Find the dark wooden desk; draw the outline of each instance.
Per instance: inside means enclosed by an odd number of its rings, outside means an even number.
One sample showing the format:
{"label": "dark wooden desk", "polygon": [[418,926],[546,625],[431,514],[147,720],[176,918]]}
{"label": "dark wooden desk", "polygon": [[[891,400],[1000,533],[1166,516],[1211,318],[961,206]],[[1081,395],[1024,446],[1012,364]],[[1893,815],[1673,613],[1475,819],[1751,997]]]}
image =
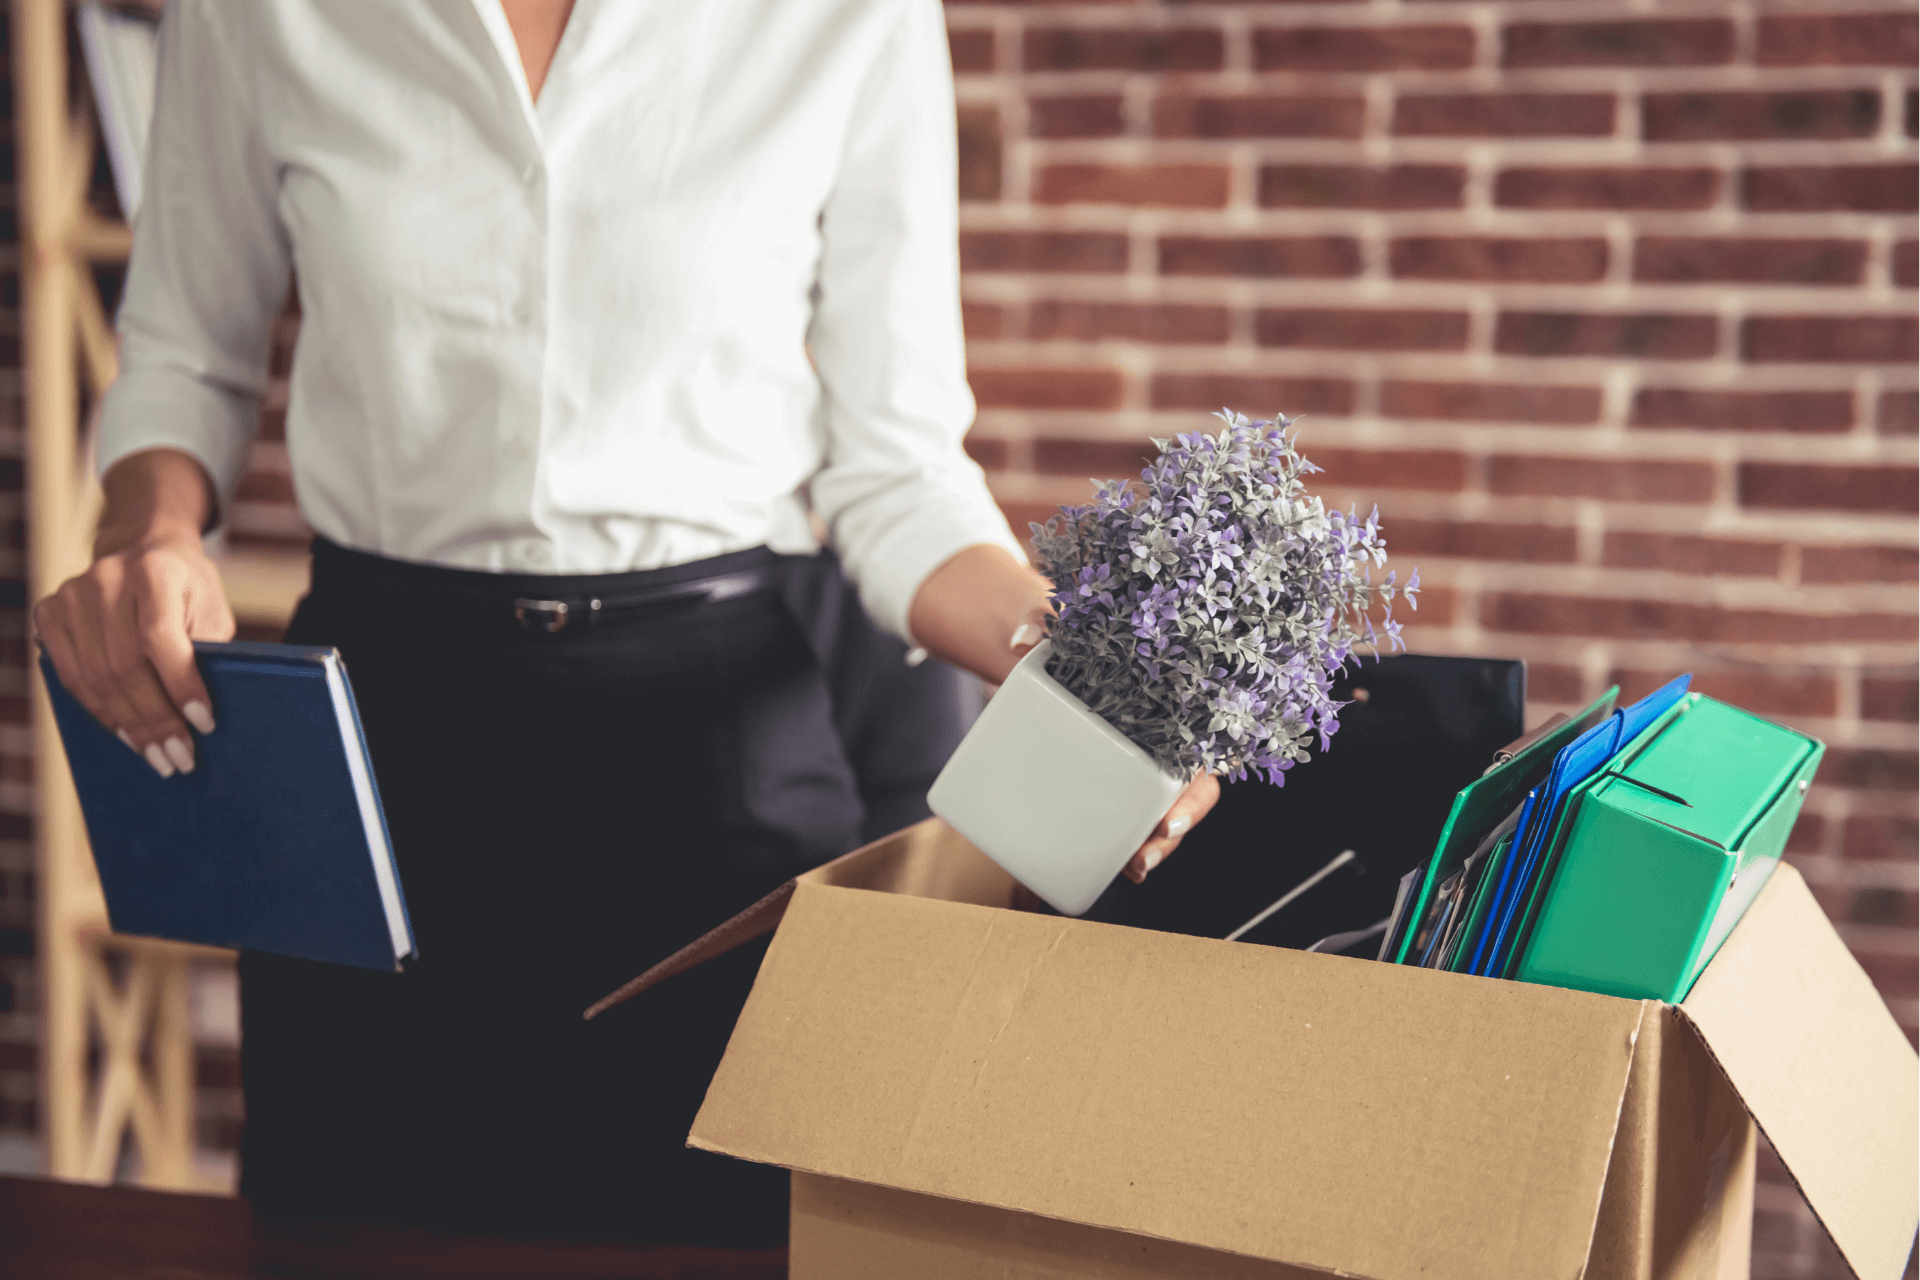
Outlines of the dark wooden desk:
{"label": "dark wooden desk", "polygon": [[340,1223],[285,1223],[257,1221],[246,1202],[233,1199],[0,1177],[0,1277],[13,1280],[396,1280],[404,1278],[523,1280],[620,1277],[624,1280],[786,1280],[785,1251],[748,1252],[621,1244],[514,1240]]}

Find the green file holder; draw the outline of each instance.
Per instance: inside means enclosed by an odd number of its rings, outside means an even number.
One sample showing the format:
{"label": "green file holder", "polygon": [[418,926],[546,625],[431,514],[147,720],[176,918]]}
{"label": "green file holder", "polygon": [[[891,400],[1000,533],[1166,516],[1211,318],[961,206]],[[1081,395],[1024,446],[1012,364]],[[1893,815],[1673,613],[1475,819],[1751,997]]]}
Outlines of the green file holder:
{"label": "green file holder", "polygon": [[1696,693],[1674,714],[1649,729],[1652,741],[1638,741],[1574,800],[1563,848],[1515,977],[1525,981],[1639,999],[1680,1002],[1775,869],[1825,747],[1821,742]]}

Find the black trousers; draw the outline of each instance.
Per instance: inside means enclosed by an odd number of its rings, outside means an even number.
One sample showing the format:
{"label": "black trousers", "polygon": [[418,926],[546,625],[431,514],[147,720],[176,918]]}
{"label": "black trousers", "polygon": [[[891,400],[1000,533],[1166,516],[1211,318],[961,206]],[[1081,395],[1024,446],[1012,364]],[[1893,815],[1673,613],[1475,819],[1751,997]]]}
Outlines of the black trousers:
{"label": "black trousers", "polygon": [[[241,1189],[260,1212],[387,1220],[499,1232],[604,1236],[757,1248],[785,1240],[786,1174],[684,1148],[685,1137],[757,968],[764,943],[706,965],[588,1024],[585,1006],[792,876],[861,843],[873,810],[908,819],[966,721],[949,683],[904,673],[897,644],[850,615],[831,560],[781,560],[763,549],[659,571],[578,579],[500,575],[400,564],[322,544],[289,640],[341,648],[361,711],[420,952],[401,974],[365,972],[250,952],[242,957],[244,1128]],[[511,621],[513,596],[611,595],[757,566],[775,566],[784,590],[549,635]],[[889,762],[866,791],[848,755],[863,752]],[[830,671],[867,673],[835,697]],[[490,594],[500,608],[447,608]]]}

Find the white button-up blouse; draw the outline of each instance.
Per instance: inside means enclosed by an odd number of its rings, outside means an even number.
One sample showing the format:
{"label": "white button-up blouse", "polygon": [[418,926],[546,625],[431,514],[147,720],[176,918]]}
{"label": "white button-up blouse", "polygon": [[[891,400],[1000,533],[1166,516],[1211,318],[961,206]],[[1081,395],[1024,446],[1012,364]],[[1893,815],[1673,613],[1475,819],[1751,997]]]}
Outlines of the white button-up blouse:
{"label": "white button-up blouse", "polygon": [[147,180],[119,322],[122,372],[103,405],[98,465],[153,447],[181,448],[203,462],[224,502],[239,481],[265,381],[269,324],[296,273],[303,316],[291,378],[286,438],[300,509],[317,532],[348,547],[413,561],[499,571],[597,573],[666,566],[765,543],[784,551],[812,550],[807,509],[819,514],[878,621],[903,636],[913,591],[947,556],[980,542],[1020,549],[959,442],[972,416],[958,311],[953,94],[938,0],[577,0],[536,105],[498,0],[327,3],[323,0],[170,0],[165,10]]}

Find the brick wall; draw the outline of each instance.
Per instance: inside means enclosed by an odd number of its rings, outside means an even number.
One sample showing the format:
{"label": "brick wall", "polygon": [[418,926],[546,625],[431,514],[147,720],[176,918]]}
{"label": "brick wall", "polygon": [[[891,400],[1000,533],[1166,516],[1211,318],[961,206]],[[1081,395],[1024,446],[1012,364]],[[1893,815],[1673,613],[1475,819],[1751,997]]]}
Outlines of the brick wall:
{"label": "brick wall", "polygon": [[[969,442],[1016,522],[1136,469],[1145,437],[1204,427],[1214,408],[1299,414],[1329,497],[1381,504],[1393,553],[1431,584],[1408,637],[1416,649],[1528,658],[1536,716],[1586,700],[1617,679],[1631,696],[1684,669],[1711,693],[1821,736],[1831,748],[1791,852],[1911,1037],[1916,1035],[1916,721],[1915,20],[1912,6],[1673,0],[1350,0],[1344,3],[953,3],[948,6],[961,112],[964,290],[979,422]],[[0,631],[0,1144],[35,1129],[29,746],[24,727],[17,276],[10,148],[0,154]],[[1755,1274],[1787,1278],[1845,1274],[1778,1166],[1763,1160]],[[233,517],[251,541],[296,540],[276,401]],[[236,1120],[230,1046],[203,1054],[207,1140],[230,1145]],[[281,371],[298,319],[279,323]]]}
{"label": "brick wall", "polygon": [[[1379,504],[1396,563],[1417,563],[1429,588],[1407,638],[1417,650],[1525,657],[1537,716],[1587,700],[1616,680],[1630,697],[1685,669],[1705,691],[1820,736],[1831,746],[1791,852],[1909,1035],[1916,1035],[1916,621],[1915,16],[1913,4],[1622,0],[1351,0],[1345,3],[949,3],[961,114],[964,284],[973,383],[982,409],[970,445],[1017,521],[1138,468],[1144,438],[1203,427],[1215,408],[1302,415],[1303,442],[1332,498]],[[1765,1160],[1755,1241],[1759,1276],[1845,1274],[1775,1161]]]}

